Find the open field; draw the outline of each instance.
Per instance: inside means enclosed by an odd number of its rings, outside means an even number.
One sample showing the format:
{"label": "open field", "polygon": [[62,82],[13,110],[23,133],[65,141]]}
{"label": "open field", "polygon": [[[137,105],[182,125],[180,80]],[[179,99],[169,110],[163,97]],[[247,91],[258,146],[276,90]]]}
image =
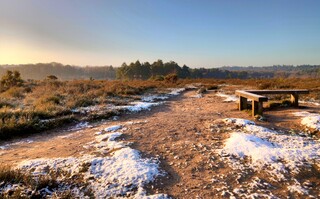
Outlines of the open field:
{"label": "open field", "polygon": [[[26,82],[21,88],[20,95],[10,95],[8,90],[0,94],[2,100],[11,105],[2,106],[2,113],[20,113],[30,111],[36,112],[38,121],[46,120],[53,121],[57,118],[71,117],[71,123],[64,122],[48,127],[49,131],[40,130],[36,135],[30,130],[28,136],[18,134],[13,138],[4,134],[3,138],[11,139],[0,144],[1,165],[9,165],[0,169],[0,188],[1,196],[48,197],[80,197],[161,198],[315,198],[320,197],[319,187],[320,183],[320,145],[319,138],[320,122],[319,117],[320,105],[320,81],[315,79],[273,79],[271,80],[181,80],[177,82],[141,81],[124,82],[114,81]],[[247,111],[238,111],[233,93],[237,89],[290,89],[310,89],[310,95],[301,95],[300,109],[281,105],[266,109],[262,120],[253,119]],[[285,101],[287,96],[273,96],[272,103]],[[212,88],[202,94],[203,88]]]}

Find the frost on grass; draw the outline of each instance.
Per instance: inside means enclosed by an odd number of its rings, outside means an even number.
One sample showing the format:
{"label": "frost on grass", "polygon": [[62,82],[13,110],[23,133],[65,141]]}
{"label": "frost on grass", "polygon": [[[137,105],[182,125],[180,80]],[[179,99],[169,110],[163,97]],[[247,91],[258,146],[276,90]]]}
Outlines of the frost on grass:
{"label": "frost on grass", "polygon": [[242,127],[243,126],[252,125],[256,124],[254,122],[249,120],[236,118],[225,118],[223,121],[228,124],[234,124],[234,125]]}
{"label": "frost on grass", "polygon": [[[124,133],[116,131],[125,125],[118,125],[106,128],[98,135],[96,135],[96,141],[93,143],[89,143],[96,149],[93,154],[79,157],[73,157],[50,159],[39,159],[24,161],[20,163],[18,167],[25,171],[31,172],[33,176],[47,175],[50,171],[54,171],[65,174],[59,178],[66,178],[66,176],[81,176],[91,189],[94,194],[95,198],[108,198],[112,197],[121,198],[168,198],[168,196],[163,194],[158,194],[149,196],[148,197],[144,188],[145,185],[154,181],[157,176],[165,175],[159,169],[158,160],[152,159],[142,158],[140,152],[127,146],[127,144],[122,141],[115,141]],[[80,197],[84,195],[79,188],[76,196]],[[110,152],[107,157],[102,152]],[[123,127],[121,131],[125,131]],[[49,190],[53,192],[54,190]]]}
{"label": "frost on grass", "polygon": [[90,122],[81,122],[75,125],[75,126],[67,130],[70,131],[75,131],[87,128],[89,128],[94,127],[88,123]]}
{"label": "frost on grass", "polygon": [[[272,184],[276,183],[286,191],[295,195],[302,196],[308,195],[310,191],[309,187],[304,185],[297,177],[307,170],[313,167],[319,168],[320,156],[320,142],[309,137],[305,137],[297,135],[287,135],[258,125],[248,120],[233,118],[227,118],[223,120],[226,124],[231,125],[230,131],[231,129],[230,137],[225,140],[223,148],[217,150],[223,160],[241,177],[251,170],[257,174],[262,173],[262,178],[266,179],[269,183],[262,181],[255,175],[255,180],[244,186],[241,185],[233,191],[236,195],[243,197],[260,197],[265,198],[260,193],[266,194],[271,195],[270,191],[274,189]],[[249,191],[238,191],[239,187]]]}
{"label": "frost on grass", "polygon": [[149,109],[153,106],[156,106],[162,104],[159,102],[134,102],[130,103],[130,105],[122,106],[118,106],[114,107],[115,109],[120,110],[125,110],[131,112],[139,112],[145,110],[151,110]]}
{"label": "frost on grass", "polygon": [[116,131],[122,128],[122,125],[114,125],[109,127],[108,127],[104,129],[104,130],[108,132],[115,131]]}
{"label": "frost on grass", "polygon": [[171,91],[167,94],[170,95],[177,96],[178,95],[182,92],[186,90],[185,88],[170,88],[169,90]]}
{"label": "frost on grass", "polygon": [[293,114],[296,116],[302,117],[301,124],[308,128],[318,131],[320,131],[320,114],[305,112],[307,111],[302,111],[304,112],[297,112]]}
{"label": "frost on grass", "polygon": [[320,103],[316,101],[313,99],[312,101],[312,99],[308,101],[303,101],[299,100],[299,103],[303,103],[310,104],[317,106],[320,106]]}
{"label": "frost on grass", "polygon": [[142,102],[153,102],[157,101],[164,100],[168,99],[169,97],[165,95],[146,95],[148,96],[143,96],[141,99]]}
{"label": "frost on grass", "polygon": [[190,96],[193,98],[202,98],[203,96],[203,94],[202,93],[199,93],[194,95]]}
{"label": "frost on grass", "polygon": [[233,102],[238,101],[238,97],[234,95],[230,95],[223,93],[220,92],[215,95],[223,98],[225,99],[222,101],[227,102]]}
{"label": "frost on grass", "polygon": [[158,94],[150,95],[146,95],[141,97],[141,101],[144,102],[152,102],[165,100],[169,98],[171,96],[176,96],[180,94],[182,92],[186,90],[186,88],[168,88],[169,92],[166,94],[156,95]]}
{"label": "frost on grass", "polygon": [[[246,122],[242,119],[228,118],[224,120],[227,123],[231,123],[228,121],[233,121],[232,123],[236,125],[238,123],[242,124],[242,128],[236,132],[231,133],[230,137],[225,142],[225,147],[219,152],[222,154],[228,154],[241,159],[248,157],[250,160],[250,167],[254,170],[258,171],[267,168],[272,168],[267,170],[275,179],[280,180],[286,179],[284,175],[290,171],[296,174],[300,172],[300,168],[314,163],[320,162],[320,142],[317,140],[312,140],[311,138],[281,134],[267,128],[256,125],[254,123]],[[242,169],[238,159],[229,158],[228,160],[234,167]]]}
{"label": "frost on grass", "polygon": [[11,143],[5,144],[0,146],[0,150],[6,150],[14,146],[24,144],[29,144],[34,142],[33,140],[27,139],[23,139],[25,140],[16,141]]}

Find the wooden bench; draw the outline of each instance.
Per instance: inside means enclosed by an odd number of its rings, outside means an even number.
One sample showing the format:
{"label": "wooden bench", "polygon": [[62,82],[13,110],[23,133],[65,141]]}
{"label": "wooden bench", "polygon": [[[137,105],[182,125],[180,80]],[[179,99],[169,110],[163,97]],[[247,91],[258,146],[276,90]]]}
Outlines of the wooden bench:
{"label": "wooden bench", "polygon": [[268,98],[262,95],[269,94],[290,94],[291,96],[291,103],[296,107],[298,107],[299,94],[309,94],[309,91],[304,89],[299,89],[295,90],[236,90],[235,94],[239,96],[239,110],[242,110],[247,109],[248,99],[252,100],[252,116],[257,115],[257,114],[262,115],[263,113],[263,102],[267,102]]}

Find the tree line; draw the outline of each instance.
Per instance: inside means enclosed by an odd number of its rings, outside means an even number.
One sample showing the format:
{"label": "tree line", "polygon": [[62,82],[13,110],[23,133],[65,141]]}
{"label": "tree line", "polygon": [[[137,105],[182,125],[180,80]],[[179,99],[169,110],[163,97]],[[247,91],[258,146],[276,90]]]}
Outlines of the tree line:
{"label": "tree line", "polygon": [[320,78],[320,65],[301,65],[297,66],[285,65],[280,65],[260,67],[238,67],[238,66],[214,68],[191,68],[186,65],[180,66],[175,61],[164,62],[161,60],[154,61],[153,63],[145,62],[141,62],[138,60],[129,64],[123,63],[120,67],[104,66],[91,66],[83,67],[67,65],[64,65],[60,63],[43,63],[35,64],[13,65],[4,65],[0,66],[0,75],[5,75],[7,70],[18,71],[23,79],[44,79],[52,74],[61,80],[84,79],[110,80],[117,79],[127,80],[140,79],[142,80],[151,79],[159,80],[164,79],[165,76],[174,74],[179,78],[219,78],[217,79],[234,78],[244,79],[253,78],[276,78],[305,77]]}
{"label": "tree line", "polygon": [[61,80],[84,79],[115,79],[116,68],[109,66],[91,66],[83,67],[67,65],[64,65],[60,63],[53,62],[51,63],[25,64],[21,65],[4,65],[0,66],[0,75],[5,75],[7,70],[19,71],[23,79],[31,79],[40,80],[44,79],[50,75],[53,75],[57,77]]}

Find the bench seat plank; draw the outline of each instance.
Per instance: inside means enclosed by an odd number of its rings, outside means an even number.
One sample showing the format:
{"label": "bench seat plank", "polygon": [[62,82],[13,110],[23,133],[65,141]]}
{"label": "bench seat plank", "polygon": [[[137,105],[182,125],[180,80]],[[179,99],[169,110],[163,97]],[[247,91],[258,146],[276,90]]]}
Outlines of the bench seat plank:
{"label": "bench seat plank", "polygon": [[248,98],[249,99],[259,102],[264,102],[268,101],[268,98],[264,96],[253,93],[252,93],[245,91],[240,90],[236,90],[236,95],[237,95]]}
{"label": "bench seat plank", "polygon": [[246,92],[257,94],[309,94],[309,91],[305,89],[294,89],[292,90],[246,90]]}

